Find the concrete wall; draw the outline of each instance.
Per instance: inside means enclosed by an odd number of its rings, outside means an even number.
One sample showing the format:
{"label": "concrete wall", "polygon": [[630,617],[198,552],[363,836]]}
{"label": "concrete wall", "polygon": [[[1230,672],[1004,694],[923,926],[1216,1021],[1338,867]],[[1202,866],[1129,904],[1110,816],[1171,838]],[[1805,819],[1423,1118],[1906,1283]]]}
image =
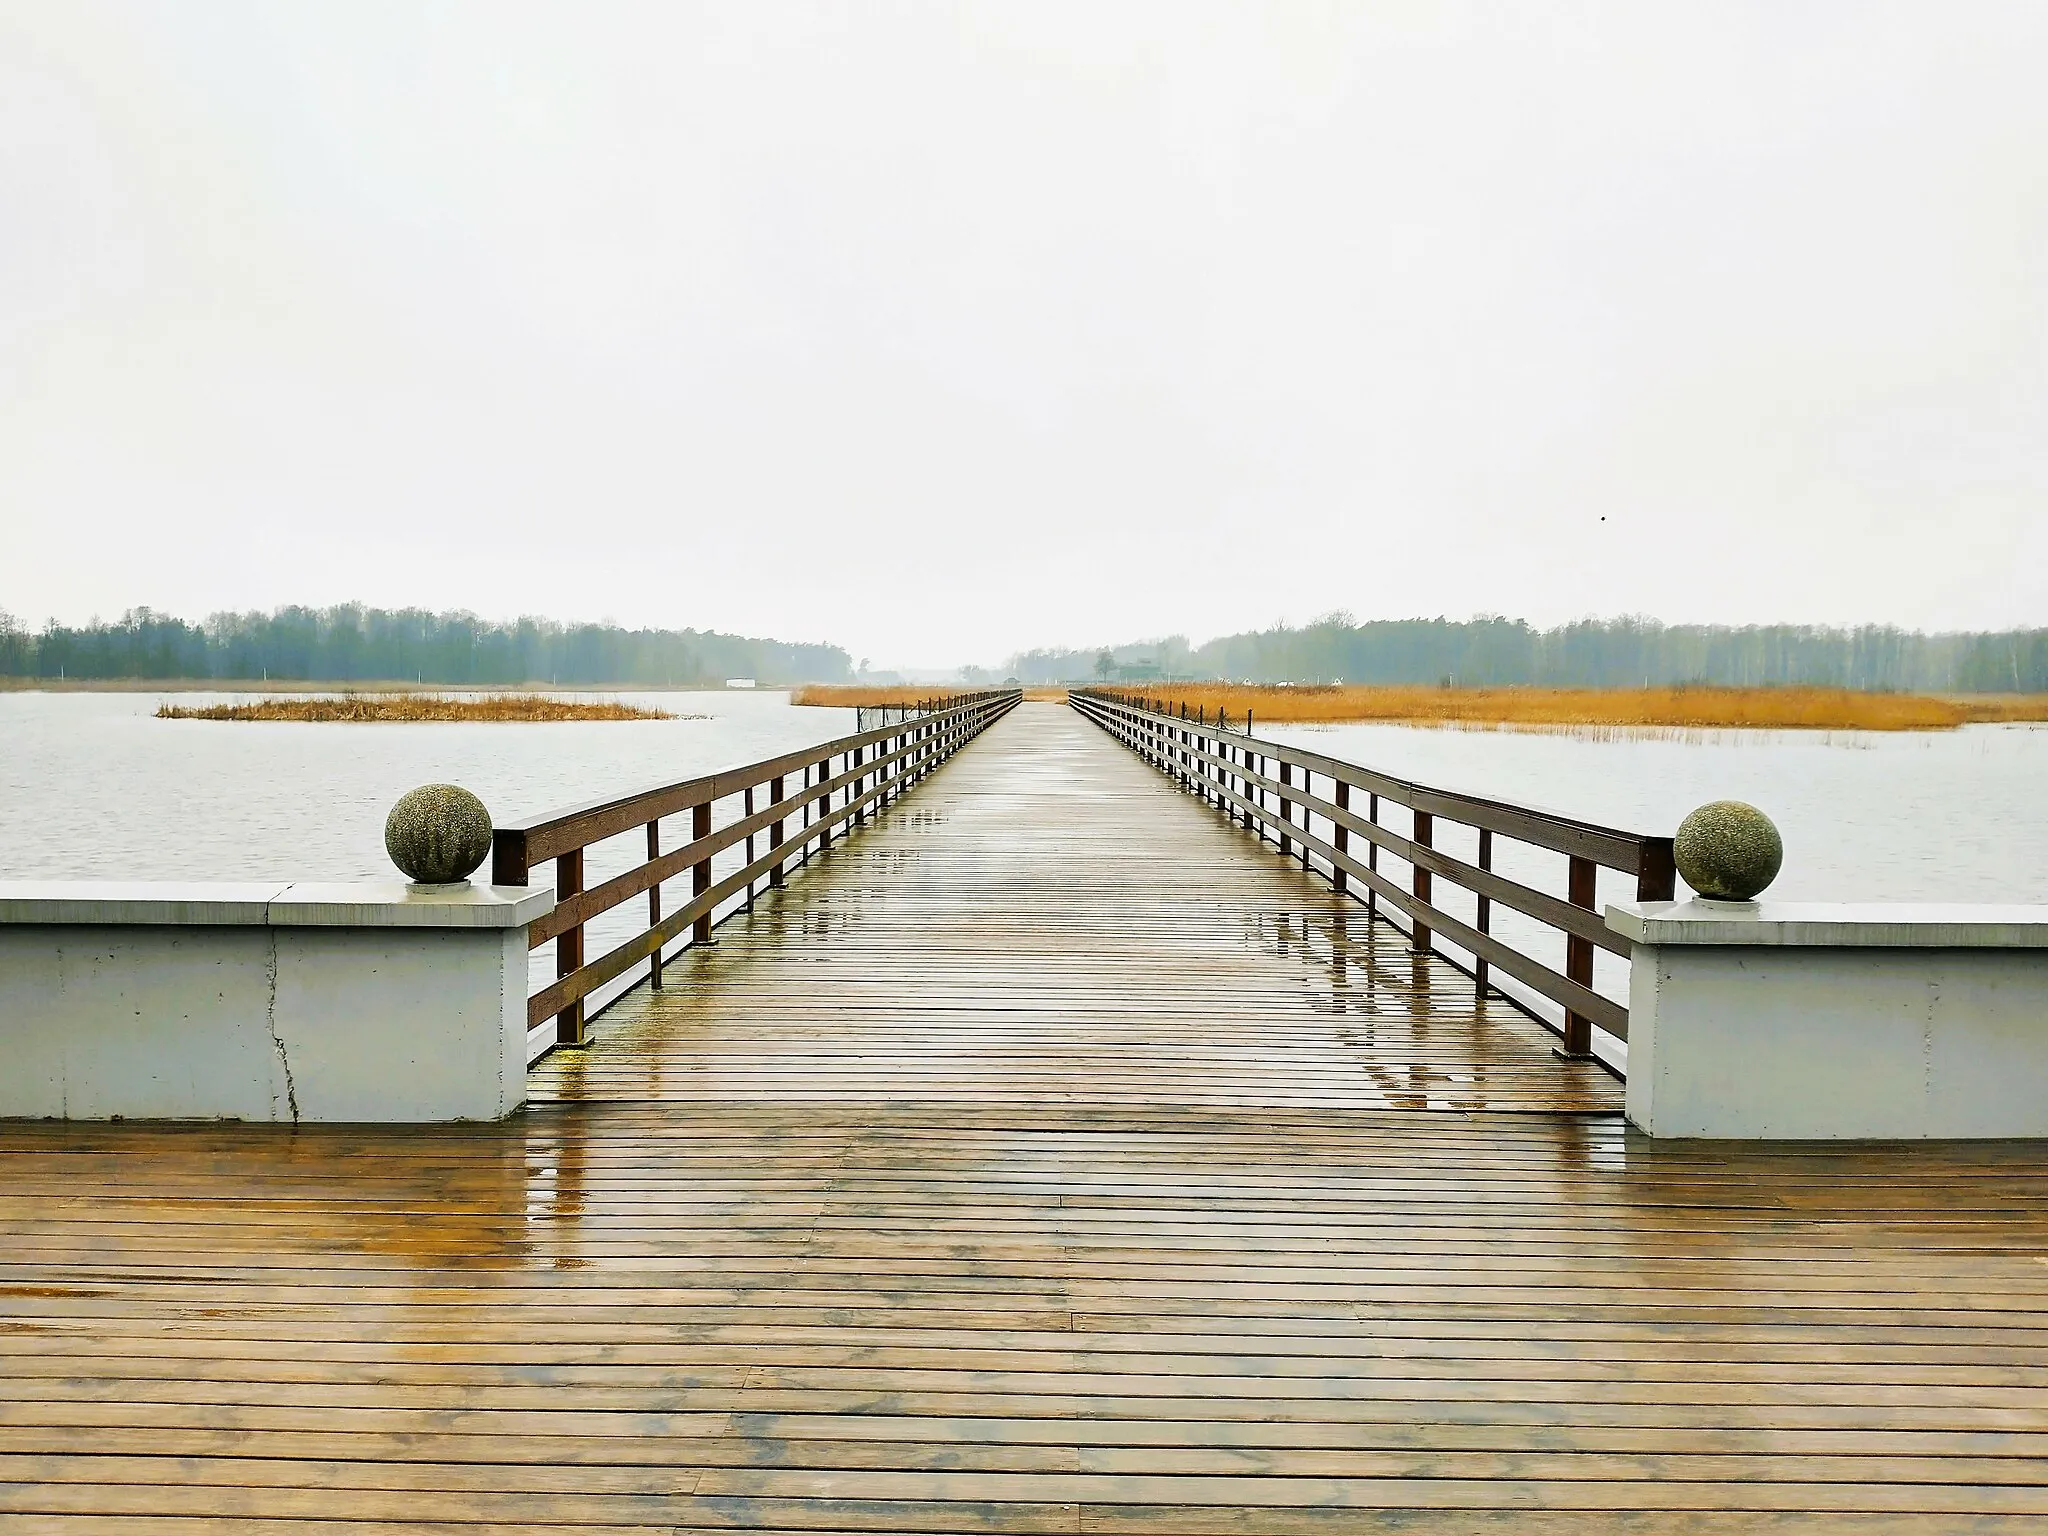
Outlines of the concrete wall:
{"label": "concrete wall", "polygon": [[204,887],[62,889],[0,884],[0,1036],[7,1068],[0,1076],[0,1116],[56,1118],[219,1118],[272,1121],[403,1122],[502,1118],[525,1101],[526,924],[552,907],[550,894],[475,888],[417,895],[408,887],[290,887],[260,899],[243,892],[207,900]]}
{"label": "concrete wall", "polygon": [[1741,907],[1686,903],[1612,909],[1609,923],[1633,939],[1627,1108],[1631,1121],[1655,1136],[1722,1138],[1947,1138],[2048,1137],[2048,913],[1958,909]]}

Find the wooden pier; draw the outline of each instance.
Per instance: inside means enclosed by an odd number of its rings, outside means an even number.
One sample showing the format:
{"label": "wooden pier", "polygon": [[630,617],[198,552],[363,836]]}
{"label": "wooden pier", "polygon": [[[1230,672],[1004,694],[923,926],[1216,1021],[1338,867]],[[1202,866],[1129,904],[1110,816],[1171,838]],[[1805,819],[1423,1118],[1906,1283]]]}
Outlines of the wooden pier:
{"label": "wooden pier", "polygon": [[11,1533],[648,1532],[1533,1533],[1965,1532],[2039,1530],[2048,1514],[2048,1164],[2038,1143],[1724,1146],[1648,1141],[1621,1121],[1618,1082],[1592,1061],[1558,1059],[1553,1034],[1191,797],[1074,710],[1025,704],[696,947],[533,1070],[530,1109],[503,1124],[402,1129],[0,1124],[0,1527]]}

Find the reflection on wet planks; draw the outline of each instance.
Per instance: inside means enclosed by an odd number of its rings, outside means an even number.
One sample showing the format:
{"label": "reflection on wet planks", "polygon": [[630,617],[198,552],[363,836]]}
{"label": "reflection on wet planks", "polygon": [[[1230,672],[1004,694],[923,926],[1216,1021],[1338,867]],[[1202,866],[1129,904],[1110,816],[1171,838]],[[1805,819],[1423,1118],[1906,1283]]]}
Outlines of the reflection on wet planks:
{"label": "reflection on wet planks", "polygon": [[836,1108],[754,1102],[561,1105],[504,1125],[421,1131],[0,1127],[0,1510],[10,1531],[292,1530],[310,1518],[384,1529],[1047,1531],[1495,1530],[1580,1531],[2029,1530],[2048,1509],[2048,1179],[2025,1146],[1709,1150],[1642,1142],[1609,1116],[1080,1107],[1034,1114],[962,1101]]}

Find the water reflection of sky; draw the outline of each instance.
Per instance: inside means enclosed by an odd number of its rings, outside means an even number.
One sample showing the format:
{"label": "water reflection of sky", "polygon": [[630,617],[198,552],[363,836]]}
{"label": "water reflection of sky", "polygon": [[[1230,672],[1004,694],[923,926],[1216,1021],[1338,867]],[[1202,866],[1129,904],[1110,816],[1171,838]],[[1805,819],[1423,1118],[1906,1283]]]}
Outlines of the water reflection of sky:
{"label": "water reflection of sky", "polygon": [[1436,786],[1527,803],[1633,831],[1670,834],[1688,810],[1709,799],[1734,798],[1758,804],[1778,823],[1786,843],[1786,867],[1770,893],[1779,899],[1820,901],[1913,900],[2048,902],[2048,728],[1979,726],[1938,733],[1713,732],[1683,737],[1596,738],[1588,735],[1353,725],[1322,728],[1262,728],[1258,734]]}
{"label": "water reflection of sky", "polygon": [[452,781],[473,789],[500,820],[519,817],[757,760],[854,730],[853,710],[789,707],[783,693],[714,692],[606,695],[708,718],[657,722],[317,725],[156,720],[154,694],[0,693],[0,878],[339,880],[395,877],[382,847],[383,820],[395,798],[421,782]]}

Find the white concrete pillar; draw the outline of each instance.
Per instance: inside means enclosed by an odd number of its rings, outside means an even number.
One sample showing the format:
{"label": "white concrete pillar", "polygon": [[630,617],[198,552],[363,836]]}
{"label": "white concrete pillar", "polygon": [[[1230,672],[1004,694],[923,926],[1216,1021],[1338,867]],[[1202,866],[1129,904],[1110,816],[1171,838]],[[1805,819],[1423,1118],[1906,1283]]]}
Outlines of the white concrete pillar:
{"label": "white concrete pillar", "polygon": [[2031,907],[1694,902],[1611,905],[1607,925],[1633,942],[1626,1103],[1630,1121],[1658,1137],[1821,1139],[2048,1137],[2048,909]]}
{"label": "white concrete pillar", "polygon": [[0,1116],[77,1119],[229,1119],[292,1122],[406,1122],[499,1119],[519,1108],[525,1097],[527,924],[553,908],[552,892],[468,885],[428,890],[398,883],[282,886],[0,882]]}

